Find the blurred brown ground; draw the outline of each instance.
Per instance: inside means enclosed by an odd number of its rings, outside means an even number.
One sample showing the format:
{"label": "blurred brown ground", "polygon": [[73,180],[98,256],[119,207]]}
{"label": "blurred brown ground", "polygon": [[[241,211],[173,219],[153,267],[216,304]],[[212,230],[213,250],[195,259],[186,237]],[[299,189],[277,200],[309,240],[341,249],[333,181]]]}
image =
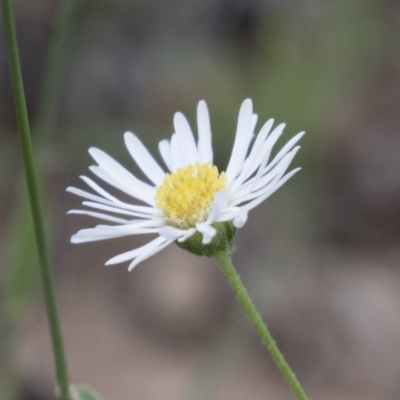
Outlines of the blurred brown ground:
{"label": "blurred brown ground", "polygon": [[[70,185],[83,187],[77,176],[89,173],[88,146],[99,146],[135,172],[121,141],[124,130],[134,130],[154,153],[158,141],[171,134],[173,112],[183,110],[194,127],[196,102],[204,97],[210,108],[216,161],[222,168],[229,156],[239,104],[246,97],[252,97],[259,116],[258,129],[269,116],[288,123],[282,143],[300,129],[308,131],[294,165],[304,169],[268,201],[250,214],[249,222],[237,233],[234,262],[281,348],[312,399],[335,400],[398,400],[400,396],[400,55],[400,1],[262,1],[228,0],[179,2],[104,0],[79,3],[70,35],[56,122],[49,141],[36,150],[52,208],[51,250],[61,317],[72,381],[91,384],[109,400],[293,399],[212,260],[197,258],[173,246],[140,265],[130,275],[123,266],[103,267],[107,258],[142,244],[147,238],[135,238],[76,246],[69,243],[70,234],[96,223],[88,218],[64,215],[70,208],[78,208],[81,201],[63,190]],[[12,400],[53,399],[54,370],[42,296],[39,283],[20,321],[13,354],[22,395]],[[26,2],[14,1],[24,78],[31,119],[35,121],[46,56],[59,7],[51,1]],[[17,176],[21,165],[3,35],[0,31],[0,177],[1,248],[6,254],[18,192]],[[2,262],[0,282],[6,282],[8,262]]]}

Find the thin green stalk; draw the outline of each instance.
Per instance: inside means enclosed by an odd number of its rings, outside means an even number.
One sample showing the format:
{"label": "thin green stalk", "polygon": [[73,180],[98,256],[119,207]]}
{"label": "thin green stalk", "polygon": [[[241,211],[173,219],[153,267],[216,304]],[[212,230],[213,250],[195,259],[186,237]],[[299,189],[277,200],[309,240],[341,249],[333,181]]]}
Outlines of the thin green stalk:
{"label": "thin green stalk", "polygon": [[42,279],[45,300],[49,325],[52,341],[57,378],[61,400],[69,400],[69,383],[62,338],[51,271],[47,251],[43,219],[40,205],[38,185],[35,168],[28,116],[25,99],[14,21],[11,5],[9,0],[1,0],[2,11],[11,78],[14,96],[16,114],[24,162],[25,172],[30,202]]}
{"label": "thin green stalk", "polygon": [[227,251],[222,251],[224,252],[217,253],[214,257],[236,294],[243,307],[259,333],[264,344],[278,368],[295,394],[298,400],[309,400],[300,383],[283,356],[253,303],[236,270],[231,261],[231,258]]}

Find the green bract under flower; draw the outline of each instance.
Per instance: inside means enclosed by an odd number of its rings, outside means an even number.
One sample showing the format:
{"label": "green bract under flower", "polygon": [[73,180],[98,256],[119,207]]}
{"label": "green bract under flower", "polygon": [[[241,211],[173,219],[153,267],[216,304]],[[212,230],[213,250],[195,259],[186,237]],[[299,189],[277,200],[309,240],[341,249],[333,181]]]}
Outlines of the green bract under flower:
{"label": "green bract under flower", "polygon": [[141,181],[106,153],[96,148],[88,149],[96,164],[89,168],[100,180],[123,192],[135,201],[125,202],[110,194],[89,177],[81,176],[85,183],[91,188],[92,193],[71,186],[67,190],[86,199],[83,203],[88,209],[69,211],[74,214],[85,214],[108,222],[88,229],[81,230],[71,237],[73,244],[143,234],[154,234],[158,236],[145,245],[111,258],[106,264],[114,264],[130,261],[129,270],[133,269],[137,264],[158,252],[173,242],[194,254],[210,256],[226,249],[231,250],[234,231],[246,223],[248,212],[269,197],[300,169],[295,169],[287,173],[287,169],[299,148],[296,144],[305,132],[297,134],[270,160],[272,149],[282,133],[285,125],[281,124],[272,129],[274,121],[270,119],[262,127],[258,134],[253,134],[258,118],[253,112],[252,100],[246,99],[240,108],[235,139],[229,163],[225,171],[219,172],[213,161],[210,120],[206,103],[200,100],[197,110],[198,141],[194,137],[191,127],[182,113],[176,113],[174,117],[175,132],[169,140],[162,140],[159,144],[159,150],[166,168],[161,167],[138,138],[132,132],[126,132],[124,136],[126,146],[133,159],[148,179],[148,182]]}
{"label": "green bract under flower", "polygon": [[218,253],[222,251],[228,251],[229,253],[233,253],[234,247],[233,240],[236,230],[232,222],[226,222],[222,223],[216,223],[212,225],[216,229],[216,233],[211,243],[207,244],[203,244],[202,237],[199,231],[194,234],[188,239],[185,241],[180,243],[179,241],[176,242],[179,247],[192,253],[199,256],[204,256],[211,257]]}

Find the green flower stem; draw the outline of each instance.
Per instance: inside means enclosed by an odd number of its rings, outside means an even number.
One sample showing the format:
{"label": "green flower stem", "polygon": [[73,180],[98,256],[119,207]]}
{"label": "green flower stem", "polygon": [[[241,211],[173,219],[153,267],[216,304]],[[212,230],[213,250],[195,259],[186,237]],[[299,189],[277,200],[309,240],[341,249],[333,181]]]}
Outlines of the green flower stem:
{"label": "green flower stem", "polygon": [[40,205],[38,185],[36,176],[28,116],[25,99],[16,35],[13,15],[10,3],[10,0],[1,0],[3,20],[13,89],[16,113],[24,162],[25,171],[34,226],[36,242],[41,272],[45,300],[49,325],[52,341],[58,385],[59,385],[60,397],[63,400],[70,400],[68,375],[57,309],[56,301],[51,272],[46,245],[44,225]]}
{"label": "green flower stem", "polygon": [[259,333],[264,344],[278,368],[281,372],[296,396],[298,400],[309,400],[302,387],[277,346],[274,340],[253,303],[249,295],[233,265],[228,251],[222,251],[213,256],[214,257],[236,294],[243,307]]}

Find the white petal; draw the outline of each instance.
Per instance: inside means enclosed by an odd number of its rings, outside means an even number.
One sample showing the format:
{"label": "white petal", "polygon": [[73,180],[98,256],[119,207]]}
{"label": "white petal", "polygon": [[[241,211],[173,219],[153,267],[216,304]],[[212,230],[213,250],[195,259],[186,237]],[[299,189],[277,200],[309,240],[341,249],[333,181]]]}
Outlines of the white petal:
{"label": "white petal", "polygon": [[[154,205],[155,188],[141,181],[135,177],[120,164],[106,153],[96,148],[90,148],[89,152],[101,168],[112,179],[106,179],[103,175],[102,179],[119,189],[123,188],[126,193],[149,204]],[[118,186],[113,183],[117,182]]]}
{"label": "white petal", "polygon": [[[269,131],[269,126],[268,122],[274,120],[269,120],[264,126],[265,128],[265,132],[263,128],[260,133],[257,137],[255,144],[254,142],[253,148],[260,150],[255,152],[255,158],[253,161],[254,165],[252,170],[250,174],[254,172],[263,162],[265,160],[265,164],[268,162],[270,153],[274,145],[279,138],[282,134],[286,124],[283,123],[278,125],[270,134]],[[259,141],[256,141],[259,137]]]}
{"label": "white petal", "polygon": [[244,163],[243,168],[238,177],[232,182],[231,189],[233,191],[237,190],[237,188],[253,174],[260,165],[264,159],[265,165],[268,161],[269,155],[272,148],[273,147],[268,145],[269,139],[267,142],[266,140],[274,121],[272,118],[265,123],[260,132],[257,136],[250,153]]}
{"label": "white petal", "polygon": [[86,229],[83,229],[79,231],[71,237],[71,243],[80,243],[96,241],[109,239],[121,237],[126,236],[126,233],[105,232],[99,229],[95,228],[90,228]]}
{"label": "white petal", "polygon": [[214,237],[216,233],[216,229],[210,225],[206,223],[202,222],[204,223],[200,223],[196,224],[196,227],[198,231],[202,233],[203,237],[202,242],[203,244],[207,244],[211,243],[211,242]]}
{"label": "white petal", "polygon": [[230,221],[237,217],[237,216],[241,214],[241,208],[236,206],[229,206],[219,217],[217,220],[219,222]]}
{"label": "white petal", "polygon": [[185,161],[185,166],[197,162],[197,149],[191,129],[189,124],[185,116],[181,112],[177,112],[174,116],[174,125],[177,136],[182,153],[182,157]]}
{"label": "white petal", "polygon": [[277,166],[271,171],[267,174],[256,181],[255,181],[250,185],[243,185],[240,189],[235,195],[232,201],[231,200],[231,205],[237,205],[263,195],[263,193],[270,190],[273,186],[277,184],[286,171],[294,157],[298,149],[299,148],[295,148],[281,160]]}
{"label": "white petal", "polygon": [[[256,169],[257,171],[256,175],[253,181],[257,182],[260,177],[264,172],[265,168],[268,163],[270,154],[273,146],[281,135],[286,125],[282,123],[277,126],[271,133],[268,137],[265,142],[260,148],[260,150],[256,156],[252,161],[253,162],[253,166],[250,170],[252,174]],[[251,174],[246,176],[247,180]],[[270,165],[266,168],[270,169]]]}
{"label": "white petal", "polygon": [[82,210],[71,210],[66,214],[83,214],[97,218],[121,224],[129,222],[126,219],[118,218],[101,213],[94,212]]}
{"label": "white petal", "polygon": [[236,228],[240,228],[243,227],[246,222],[248,217],[248,213],[246,212],[241,214],[233,220],[233,224]]}
{"label": "white petal", "polygon": [[182,167],[186,166],[184,156],[179,145],[179,141],[177,137],[177,134],[173,134],[171,138],[170,146],[171,150],[171,161],[172,171],[174,171],[178,168],[182,168]]}
{"label": "white petal", "polygon": [[165,226],[159,229],[159,235],[165,238],[166,239],[175,241],[177,239],[184,236],[187,232],[187,230],[184,230],[180,229],[170,226]]}
{"label": "white petal", "polygon": [[182,230],[174,227],[168,226],[162,227],[159,231],[160,236],[173,241],[178,240],[178,242],[183,242],[186,240],[196,232],[196,228],[190,228],[186,230]]}
{"label": "white petal", "polygon": [[170,144],[168,140],[166,139],[159,142],[159,150],[165,164],[170,171],[174,170],[173,169],[172,167],[171,154]]}
{"label": "white petal", "polygon": [[151,219],[149,220],[136,220],[130,221],[126,224],[122,225],[98,225],[96,228],[105,232],[113,232],[124,233],[128,235],[135,234],[140,234],[142,229],[145,228],[145,229],[150,228],[158,229],[165,225],[163,219]]}
{"label": "white petal", "polygon": [[81,179],[84,180],[85,183],[102,196],[107,199],[114,202],[114,201],[118,201],[115,197],[111,195],[103,189],[96,183],[91,179],[85,176],[80,176]]}
{"label": "white petal", "polygon": [[114,202],[105,199],[99,196],[93,194],[74,187],[67,187],[66,191],[74,194],[87,199],[104,204],[113,205],[115,205]]}
{"label": "white petal", "polygon": [[273,147],[279,138],[282,134],[286,126],[286,124],[285,123],[281,123],[275,127],[268,136],[267,138],[267,142],[271,148],[272,147]]}
{"label": "white petal", "polygon": [[[158,233],[159,227],[150,227],[134,226],[133,224],[116,226],[111,226],[99,225],[94,228],[89,228],[80,230],[76,234],[71,237],[71,242],[76,243],[86,242],[107,239],[133,235],[156,233]],[[124,228],[126,229],[119,229]]]}
{"label": "white petal", "polygon": [[242,167],[243,162],[247,153],[249,145],[253,135],[252,126],[252,102],[250,99],[246,99],[243,103],[240,109],[239,114],[237,128],[234,145],[229,163],[226,172],[228,180],[228,184],[234,180],[238,174]]}
{"label": "white petal", "polygon": [[[275,176],[279,174],[282,169],[285,170],[292,160],[297,152],[301,146],[297,146],[291,151],[287,154],[271,169],[270,165],[265,166],[265,162],[262,163],[257,172],[256,176],[248,180],[239,187],[236,191],[231,191],[234,193],[232,196],[234,202],[236,202],[238,198],[242,197],[242,196],[253,192],[268,184]],[[281,166],[286,165],[286,168]]]}
{"label": "white petal", "polygon": [[264,143],[270,132],[274,122],[274,119],[270,118],[272,119],[267,120],[256,137],[255,142],[254,140],[253,148],[257,149],[263,143]]}
{"label": "white petal", "polygon": [[227,208],[229,200],[229,196],[227,192],[225,190],[218,192],[215,196],[213,204],[208,216],[207,221],[208,224],[211,224],[217,220],[222,212]]}
{"label": "white petal", "polygon": [[133,259],[142,253],[149,250],[161,245],[167,241],[168,240],[162,237],[157,237],[157,238],[153,240],[145,245],[135,249],[118,255],[113,257],[106,262],[105,265],[113,265],[128,261]]}
{"label": "white petal", "polygon": [[129,211],[122,208],[114,207],[88,201],[84,201],[82,204],[86,206],[110,212],[126,215],[136,217],[149,219],[150,218],[157,217],[161,217],[162,215],[161,211],[154,209],[149,208],[149,212],[143,213],[145,212],[139,212]]}
{"label": "white petal", "polygon": [[111,201],[90,193],[74,187],[67,187],[66,191],[87,199],[91,200],[98,203],[113,206],[117,206],[121,208],[136,211],[150,214],[155,215],[159,215],[159,210],[151,207],[139,206],[134,205],[125,203],[120,201]]}
{"label": "white petal", "polygon": [[[254,191],[254,186],[259,182],[262,175],[262,171],[263,171],[267,162],[267,159],[263,160],[263,161],[258,169],[257,174],[253,178],[249,179],[244,183],[242,183],[237,189],[235,185],[231,185],[230,190],[232,194],[231,196],[232,198],[231,205],[235,205],[241,203],[243,198]],[[270,173],[273,174],[273,172]]]}
{"label": "white petal", "polygon": [[287,174],[275,185],[268,191],[266,192],[261,196],[255,199],[249,203],[240,208],[244,211],[248,211],[256,207],[270,196],[284,184],[288,180],[296,173],[302,168],[298,168],[291,171]]}
{"label": "white petal", "polygon": [[131,263],[128,268],[128,271],[132,271],[134,267],[135,267],[140,263],[150,257],[159,252],[166,247],[172,243],[172,241],[166,241],[165,243],[151,249],[142,253],[142,254],[136,257]]}
{"label": "white petal", "polygon": [[181,243],[185,241],[190,237],[196,232],[196,230],[195,228],[191,228],[189,229],[188,229],[184,235],[179,238],[178,237],[178,242],[182,242]]}
{"label": "white petal", "polygon": [[252,117],[252,132],[253,134],[258,120],[258,116],[257,114],[253,114]]}
{"label": "white petal", "polygon": [[278,175],[283,175],[283,174],[289,166],[295,156],[300,147],[298,146],[291,151],[282,158],[279,162],[272,170],[267,173],[262,175],[259,180],[255,183],[252,190],[254,191],[266,186],[271,180],[271,176]]}
{"label": "white petal", "polygon": [[100,240],[121,237],[125,236],[134,235],[154,233],[158,233],[160,226],[152,226],[151,224],[143,225],[143,221],[139,221],[139,223],[135,224],[131,222],[128,224],[113,226],[103,225],[99,225],[94,228],[89,228],[80,230],[76,234],[71,237],[71,242],[76,243]]}
{"label": "white petal", "polygon": [[291,139],[278,153],[274,158],[272,162],[267,166],[266,171],[267,171],[271,169],[286,155],[301,138],[303,135],[304,137],[305,132],[300,132]]}
{"label": "white petal", "polygon": [[197,112],[198,138],[198,162],[200,163],[213,162],[212,137],[209,114],[206,102],[203,100],[198,103]]}
{"label": "white petal", "polygon": [[89,170],[95,175],[103,181],[125,193],[126,193],[126,187],[117,181],[101,167],[97,165],[91,165],[93,166],[89,166]]}
{"label": "white petal", "polygon": [[125,132],[124,137],[126,146],[129,152],[139,167],[144,173],[155,185],[159,185],[163,181],[165,174],[164,172],[148,151],[146,147],[142,143],[134,134],[130,132]]}

